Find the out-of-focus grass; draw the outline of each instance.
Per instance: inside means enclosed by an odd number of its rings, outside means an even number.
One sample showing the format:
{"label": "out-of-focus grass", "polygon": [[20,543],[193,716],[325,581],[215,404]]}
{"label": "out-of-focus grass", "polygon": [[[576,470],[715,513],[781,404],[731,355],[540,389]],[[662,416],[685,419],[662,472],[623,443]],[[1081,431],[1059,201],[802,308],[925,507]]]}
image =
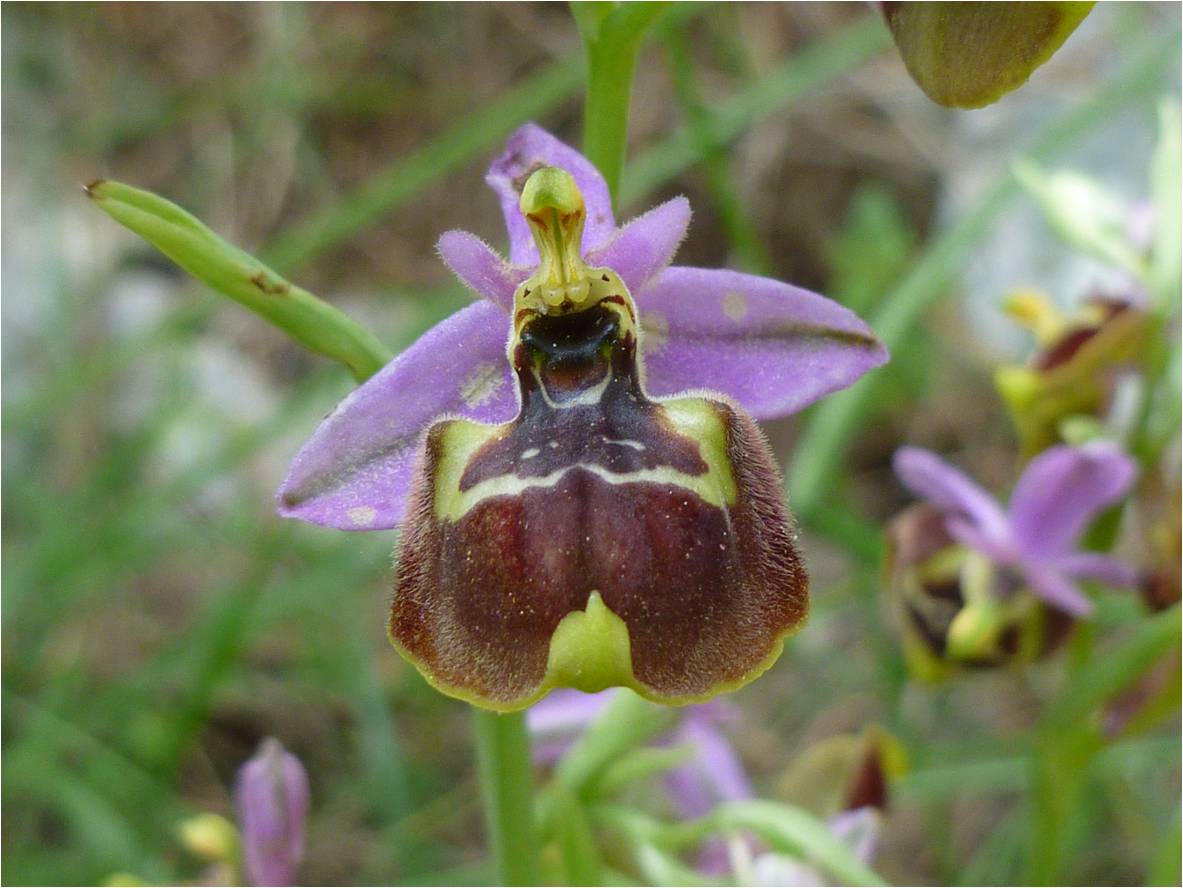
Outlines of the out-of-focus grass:
{"label": "out-of-focus grass", "polygon": [[[392,535],[345,535],[278,521],[270,500],[293,448],[350,387],[342,372],[302,356],[255,320],[179,279],[88,207],[75,185],[111,173],[179,199],[221,232],[296,271],[364,319],[396,350],[466,301],[430,253],[437,232],[460,224],[492,237],[500,222],[479,178],[503,134],[529,115],[574,138],[579,45],[562,6],[477,7],[469,16],[448,5],[325,8],[278,5],[253,9],[5,6],[5,329],[3,579],[3,856],[8,883],[89,883],[124,870],[161,884],[199,877],[200,864],[178,848],[176,823],[200,809],[228,813],[232,772],[263,735],[276,734],[308,764],[314,796],[306,880],[329,883],[478,883],[487,879],[465,709],[433,693],[389,649],[383,634]],[[896,496],[882,469],[898,421],[917,408],[919,381],[939,390],[934,351],[911,339],[884,385],[883,411],[856,410],[834,439],[842,443],[861,427],[859,455],[843,466],[841,492],[809,510],[810,556],[820,580],[810,625],[775,671],[736,698],[749,720],[740,747],[764,788],[808,740],[877,719],[900,733],[914,760],[884,857],[889,876],[920,880],[1016,879],[1022,874],[1030,716],[1041,695],[1016,676],[985,675],[936,691],[910,686],[878,602],[879,521]],[[672,16],[677,32],[643,54],[633,109],[638,150],[624,172],[624,206],[640,210],[651,191],[681,188],[695,196],[696,216],[684,262],[721,262],[729,253],[773,274],[826,266],[828,279],[805,280],[875,318],[884,300],[938,259],[946,293],[978,228],[949,248],[922,243],[933,196],[885,160],[868,176],[857,167],[865,154],[840,155],[824,174],[848,179],[844,213],[809,217],[831,251],[813,259],[772,240],[753,220],[779,218],[778,194],[752,184],[735,148],[855,114],[863,127],[883,117],[884,100],[848,75],[895,76],[883,29],[862,10],[810,6],[805,11],[716,7]],[[1178,760],[1175,740],[1152,737],[1119,743],[1097,760],[1072,845],[1082,856],[1073,874],[1136,880],[1153,850],[1135,840],[1138,823],[1167,822],[1175,800],[1156,777]],[[908,327],[931,296],[909,298]],[[889,118],[878,141],[901,138]],[[800,161],[794,176],[818,172]]]}

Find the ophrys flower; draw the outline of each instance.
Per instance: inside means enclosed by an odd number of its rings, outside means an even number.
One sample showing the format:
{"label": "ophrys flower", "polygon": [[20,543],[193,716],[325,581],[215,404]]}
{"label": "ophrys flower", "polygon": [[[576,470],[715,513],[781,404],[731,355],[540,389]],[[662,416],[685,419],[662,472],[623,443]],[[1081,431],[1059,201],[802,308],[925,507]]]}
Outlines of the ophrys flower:
{"label": "ophrys flower", "polygon": [[1078,549],[1078,542],[1086,527],[1102,510],[1124,498],[1137,476],[1136,463],[1115,445],[1100,441],[1077,447],[1059,446],[1048,449],[1031,461],[1018,481],[1006,511],[975,482],[928,451],[910,447],[901,448],[894,457],[895,472],[907,487],[943,512],[947,529],[954,539],[984,556],[998,568],[1006,568],[1016,584],[1027,587],[1048,604],[1076,617],[1092,611],[1092,602],[1073,584],[1074,579],[1092,579],[1127,588],[1136,582],[1136,573],[1122,562],[1110,556]]}
{"label": "ophrys flower", "polygon": [[1080,447],[1056,446],[1038,455],[1020,476],[1006,510],[976,483],[929,451],[910,447],[897,450],[894,469],[906,487],[926,500],[902,512],[889,526],[888,582],[910,668],[921,678],[940,679],[951,663],[986,666],[1041,657],[1062,641],[1075,618],[1089,614],[1093,605],[1074,580],[1091,578],[1120,588],[1135,585],[1138,573],[1115,557],[1080,549],[1079,537],[1099,513],[1125,496],[1136,477],[1136,464],[1114,444],[1098,441]]}
{"label": "ophrys flower", "polygon": [[807,580],[795,548],[777,472],[764,438],[744,408],[761,417],[784,415],[848,384],[887,358],[883,348],[855,314],[820,296],[779,282],[734,272],[666,267],[689,223],[689,204],[677,197],[617,230],[604,181],[584,157],[532,124],[516,132],[487,177],[501,201],[512,245],[508,264],[474,235],[448,231],[438,245],[445,262],[484,299],[444,321],[345,400],[297,456],[279,497],[282,513],[342,529],[384,529],[403,523],[390,628],[395,645],[442,691],[496,709],[519,709],[559,684],[591,691],[618,684],[663,701],[699,700],[746,682],[769,666],[805,613]]}

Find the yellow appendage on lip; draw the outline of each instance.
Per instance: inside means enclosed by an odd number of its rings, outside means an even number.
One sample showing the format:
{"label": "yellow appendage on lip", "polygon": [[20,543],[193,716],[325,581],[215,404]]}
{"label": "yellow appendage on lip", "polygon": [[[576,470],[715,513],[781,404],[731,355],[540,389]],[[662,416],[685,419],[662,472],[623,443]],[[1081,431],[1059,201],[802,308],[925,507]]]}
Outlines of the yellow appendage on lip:
{"label": "yellow appendage on lip", "polygon": [[637,686],[632,670],[629,634],[626,623],[605,605],[598,591],[590,594],[585,611],[572,611],[560,621],[551,638],[546,675],[542,686],[566,686],[591,693],[615,686]]}

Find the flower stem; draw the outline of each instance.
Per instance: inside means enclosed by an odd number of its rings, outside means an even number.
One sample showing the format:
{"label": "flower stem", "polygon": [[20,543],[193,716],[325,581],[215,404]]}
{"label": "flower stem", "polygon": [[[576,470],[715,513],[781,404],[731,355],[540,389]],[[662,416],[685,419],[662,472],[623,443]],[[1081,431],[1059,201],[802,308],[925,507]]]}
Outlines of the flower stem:
{"label": "flower stem", "polygon": [[1032,778],[1032,823],[1025,881],[1033,885],[1060,884],[1068,852],[1067,841],[1070,820],[1085,789],[1086,769],[1106,743],[1099,730],[1095,712],[1123,688],[1129,686],[1180,643],[1179,610],[1177,606],[1141,621],[1125,640],[1095,654],[1090,635],[1077,648],[1082,660],[1071,672],[1071,678],[1044,713],[1035,735],[1030,765]]}
{"label": "flower stem", "polygon": [[584,43],[587,71],[587,84],[584,119],[584,153],[603,175],[614,200],[618,190],[625,154],[631,88],[637,52],[642,38],[649,27],[665,10],[668,4],[660,2],[636,2],[624,4],[575,2],[570,6]]}
{"label": "flower stem", "polygon": [[532,802],[533,779],[529,740],[524,713],[499,714],[473,708],[481,788],[484,799],[488,834],[497,866],[498,884],[516,886],[539,884],[537,840]]}
{"label": "flower stem", "polygon": [[344,364],[359,383],[376,373],[392,357],[376,337],[343,312],[288,281],[259,260],[219,237],[199,220],[175,204],[151,192],[110,180],[97,180],[86,187],[86,194],[101,210],[144,239],[206,285],[250,309],[280,329],[305,348]]}

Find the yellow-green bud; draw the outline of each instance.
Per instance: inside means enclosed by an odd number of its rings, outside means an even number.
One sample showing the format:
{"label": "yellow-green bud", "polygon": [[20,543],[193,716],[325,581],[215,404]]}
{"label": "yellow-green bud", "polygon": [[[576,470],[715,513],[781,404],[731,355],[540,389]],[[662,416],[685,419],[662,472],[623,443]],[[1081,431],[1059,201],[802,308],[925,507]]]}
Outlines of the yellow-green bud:
{"label": "yellow-green bud", "polygon": [[187,819],[180,824],[178,831],[182,846],[194,856],[211,861],[229,861],[237,857],[238,835],[235,825],[225,818],[211,813],[203,813]]}

